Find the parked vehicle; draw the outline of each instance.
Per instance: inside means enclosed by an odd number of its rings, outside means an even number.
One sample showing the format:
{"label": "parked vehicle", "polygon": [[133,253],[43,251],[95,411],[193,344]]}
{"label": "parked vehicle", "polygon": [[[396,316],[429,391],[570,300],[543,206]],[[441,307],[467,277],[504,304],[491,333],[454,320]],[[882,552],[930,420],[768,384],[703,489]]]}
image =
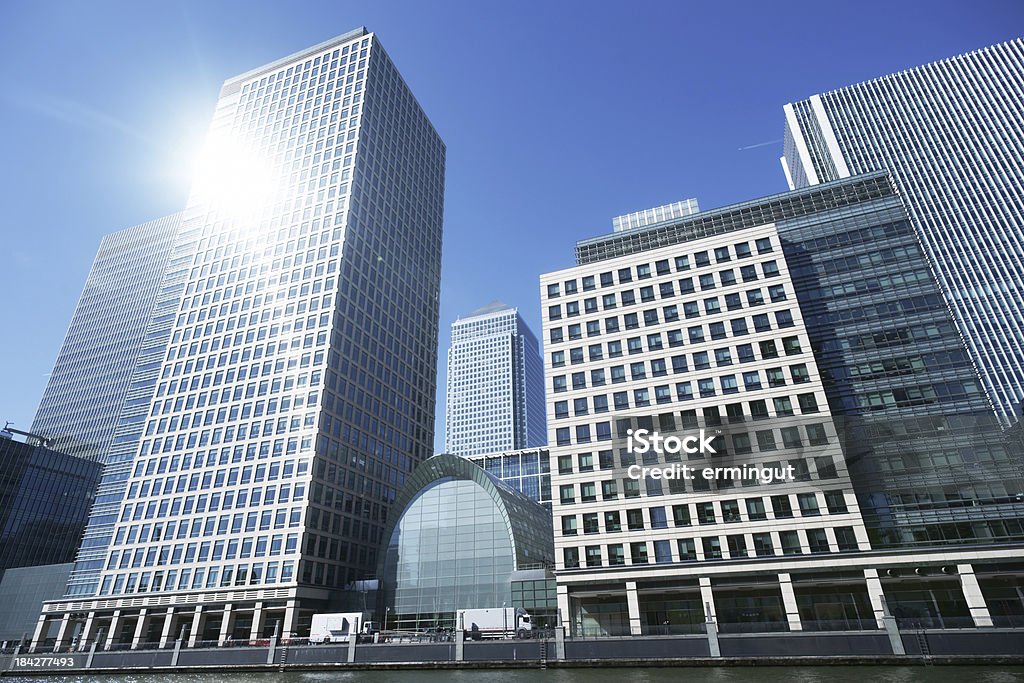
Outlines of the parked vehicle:
{"label": "parked vehicle", "polygon": [[369,620],[369,613],[362,612],[354,613],[339,613],[315,614],[312,619],[309,639],[311,643],[347,643],[351,637],[371,636],[378,631],[375,623]]}
{"label": "parked vehicle", "polygon": [[467,637],[474,640],[497,638],[511,638],[516,637],[522,639],[529,638],[532,632],[532,624],[530,615],[522,608],[503,607],[502,608],[466,609],[457,611],[457,626],[463,629]]}

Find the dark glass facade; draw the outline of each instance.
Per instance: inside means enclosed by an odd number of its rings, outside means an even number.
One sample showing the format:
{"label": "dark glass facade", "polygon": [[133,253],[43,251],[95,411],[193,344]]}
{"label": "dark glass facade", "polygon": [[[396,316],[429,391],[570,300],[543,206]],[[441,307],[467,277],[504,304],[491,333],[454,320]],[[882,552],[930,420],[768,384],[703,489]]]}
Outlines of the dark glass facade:
{"label": "dark glass facade", "polygon": [[66,563],[73,559],[92,503],[101,468],[100,463],[70,456],[38,446],[5,438],[0,438],[0,516],[0,573],[9,568]]}
{"label": "dark glass facade", "polygon": [[831,408],[847,436],[844,449],[873,547],[1024,541],[1024,510],[1020,455],[1002,435],[1000,426],[901,202],[894,192],[857,206],[782,221],[778,224],[783,247]]}

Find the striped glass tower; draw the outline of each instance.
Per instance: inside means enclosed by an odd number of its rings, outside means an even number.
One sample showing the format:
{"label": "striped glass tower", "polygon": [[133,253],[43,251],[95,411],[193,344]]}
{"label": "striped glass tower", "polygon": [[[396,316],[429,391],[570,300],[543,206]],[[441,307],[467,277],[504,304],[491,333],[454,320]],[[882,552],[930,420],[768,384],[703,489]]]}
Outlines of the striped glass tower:
{"label": "striped glass tower", "polygon": [[782,162],[791,190],[876,170],[888,170],[901,194],[945,296],[955,316],[997,414],[1018,414],[1024,393],[1024,67],[1024,39],[1014,40],[785,105],[786,124]]}
{"label": "striped glass tower", "polygon": [[146,337],[147,325],[159,291],[161,280],[182,218],[178,213],[107,235],[102,240],[31,427],[32,433],[48,437],[54,449],[74,456],[102,462],[112,441],[124,399],[129,389],[134,364],[144,346],[156,345],[162,349],[166,344],[166,335]]}

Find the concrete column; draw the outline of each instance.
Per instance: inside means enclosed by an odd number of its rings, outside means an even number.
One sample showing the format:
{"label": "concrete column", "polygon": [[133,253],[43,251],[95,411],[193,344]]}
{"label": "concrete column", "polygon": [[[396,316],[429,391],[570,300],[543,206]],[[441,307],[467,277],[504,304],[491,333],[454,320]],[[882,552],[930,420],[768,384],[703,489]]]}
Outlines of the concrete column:
{"label": "concrete column", "polygon": [[884,595],[877,569],[864,569],[867,592],[876,621],[877,626],[881,629],[885,627],[884,617],[886,613],[886,609],[884,601]]}
{"label": "concrete column", "polygon": [[96,613],[92,611],[87,614],[86,621],[80,636],[78,651],[84,651],[89,645],[89,641],[94,638],[93,632],[95,627],[95,619]]}
{"label": "concrete column", "polygon": [[556,588],[556,604],[560,622],[564,628],[567,623],[570,635],[574,632],[575,626],[574,616],[570,610],[570,602],[568,594],[568,585],[558,584]]}
{"label": "concrete column", "polygon": [[464,644],[465,636],[464,615],[457,613],[457,621],[455,631],[455,661],[464,661]]}
{"label": "concrete column", "polygon": [[962,589],[973,620],[976,627],[993,627],[993,621],[971,564],[962,564],[957,566]]}
{"label": "concrete column", "polygon": [[782,573],[778,574],[782,599],[790,631],[802,631],[802,625],[790,575],[789,573]]}
{"label": "concrete column", "polygon": [[886,631],[894,655],[902,655],[906,654],[900,633],[895,618],[890,614],[876,569],[864,569],[868,593],[878,626]]}
{"label": "concrete column", "polygon": [[252,641],[258,640],[261,636],[263,615],[263,602],[257,602],[254,609],[253,614],[252,623],[249,636],[249,640]]}
{"label": "concrete column", "polygon": [[560,661],[565,659],[565,622],[563,621],[561,609],[558,609],[556,613],[555,646],[555,658]]}
{"label": "concrete column", "polygon": [[276,629],[274,634],[269,641],[267,658],[266,662],[268,666],[273,664],[276,652],[277,647],[278,635]]}
{"label": "concrete column", "polygon": [[350,664],[355,662],[356,649],[358,640],[358,635],[361,629],[361,623],[357,620],[354,625],[355,631],[350,629],[349,635],[347,656],[347,660]]}
{"label": "concrete column", "polygon": [[133,636],[131,645],[131,649],[137,649],[141,642],[143,637],[146,632],[146,628],[148,624],[149,618],[147,609],[143,607],[140,611]]}
{"label": "concrete column", "polygon": [[180,630],[178,636],[175,641],[171,661],[171,666],[173,667],[177,666],[181,648],[183,644],[183,639],[185,631],[185,626],[183,625]]}
{"label": "concrete column", "polygon": [[288,639],[292,638],[296,620],[297,601],[293,599],[287,601],[286,605],[284,622],[282,626],[281,638]]}
{"label": "concrete column", "polygon": [[107,636],[107,640],[104,649],[109,650],[115,642],[118,636],[120,627],[121,614],[121,610],[116,610],[113,615],[110,626],[110,630]]}
{"label": "concrete column", "polygon": [[699,577],[699,583],[702,603],[704,603],[706,612],[713,621],[717,622],[717,617],[711,581],[710,577]]}
{"label": "concrete column", "polygon": [[168,607],[165,615],[159,644],[158,646],[162,649],[170,646],[172,636],[173,638],[172,629],[174,618],[174,607]]}
{"label": "concrete column", "polygon": [[34,652],[38,646],[42,645],[42,641],[45,637],[47,632],[47,617],[45,614],[41,614],[37,622],[36,628],[31,641],[29,652]]}
{"label": "concrete column", "polygon": [[65,613],[61,620],[56,639],[53,650],[54,652],[58,652],[65,644],[65,640],[69,637],[70,613]]}
{"label": "concrete column", "polygon": [[218,641],[220,645],[223,645],[228,639],[231,633],[232,611],[232,603],[226,603],[223,610],[223,614]]}
{"label": "concrete column", "polygon": [[188,647],[195,647],[198,642],[201,635],[201,623],[203,615],[203,610],[202,605],[197,605],[194,612],[188,640]]}
{"label": "concrete column", "polygon": [[86,660],[85,668],[91,668],[95,653],[97,649],[99,642],[98,640],[94,640],[91,645],[89,649],[89,653]]}
{"label": "concrete column", "polygon": [[642,627],[637,589],[637,585],[635,581],[626,581],[626,588],[627,605],[630,625],[630,634],[634,636],[638,636],[642,635]]}
{"label": "concrete column", "polygon": [[711,607],[710,603],[706,603],[704,608],[705,612],[705,630],[708,642],[709,650],[710,657],[721,657],[720,645],[718,635],[717,625],[711,615]]}

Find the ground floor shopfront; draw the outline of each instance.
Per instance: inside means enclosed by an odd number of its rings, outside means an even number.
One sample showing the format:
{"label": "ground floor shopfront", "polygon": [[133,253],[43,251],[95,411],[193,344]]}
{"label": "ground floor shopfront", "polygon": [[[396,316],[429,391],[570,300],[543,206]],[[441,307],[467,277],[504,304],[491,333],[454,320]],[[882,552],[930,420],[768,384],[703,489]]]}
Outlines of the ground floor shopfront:
{"label": "ground floor shopfront", "polygon": [[153,646],[168,647],[179,639],[187,648],[209,643],[229,644],[233,641],[247,642],[308,633],[312,615],[319,611],[327,611],[329,603],[327,591],[288,588],[257,590],[181,593],[168,595],[151,595],[101,600],[53,601],[45,604],[31,641],[33,648],[76,649],[96,641],[102,649],[140,648]]}
{"label": "ground floor shopfront", "polygon": [[561,571],[558,575],[558,606],[571,636],[668,635],[703,632],[710,619],[721,633],[748,633],[790,631],[852,631],[881,629],[888,614],[902,628],[938,629],[1024,626],[1024,549],[1004,547],[990,550],[909,552],[872,552],[824,557],[774,558],[765,562],[757,557],[748,562],[703,563],[699,565],[640,565],[595,571]]}

